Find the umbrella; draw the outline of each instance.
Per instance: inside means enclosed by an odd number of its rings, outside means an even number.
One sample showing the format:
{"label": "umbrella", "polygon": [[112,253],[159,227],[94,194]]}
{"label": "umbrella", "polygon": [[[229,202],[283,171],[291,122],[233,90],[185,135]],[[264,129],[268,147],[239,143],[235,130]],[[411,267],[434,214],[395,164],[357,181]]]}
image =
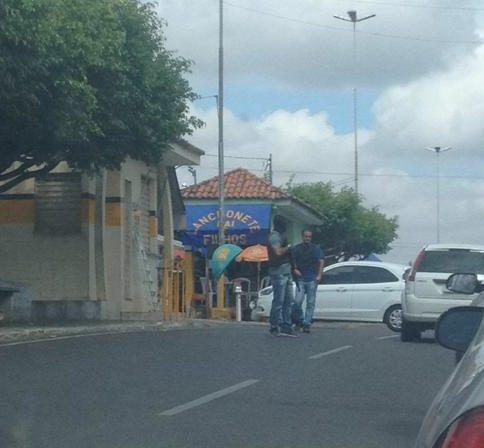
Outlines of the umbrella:
{"label": "umbrella", "polygon": [[257,288],[260,289],[260,272],[261,268],[260,263],[268,261],[268,252],[267,247],[259,244],[252,246],[250,246],[243,250],[237,257],[237,261],[256,262],[257,264]]}
{"label": "umbrella", "polygon": [[268,261],[268,254],[267,247],[259,244],[250,246],[243,250],[237,257],[237,261],[259,262],[257,263]]}
{"label": "umbrella", "polygon": [[223,244],[217,248],[214,252],[212,256],[211,263],[212,275],[216,281],[224,272],[229,265],[242,251],[241,247],[231,244]]}

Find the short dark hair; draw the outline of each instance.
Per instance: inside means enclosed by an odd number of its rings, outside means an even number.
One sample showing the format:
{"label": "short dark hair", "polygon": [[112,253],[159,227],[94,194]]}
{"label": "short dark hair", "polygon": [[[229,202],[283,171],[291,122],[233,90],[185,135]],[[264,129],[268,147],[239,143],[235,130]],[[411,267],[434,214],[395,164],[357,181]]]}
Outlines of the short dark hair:
{"label": "short dark hair", "polygon": [[281,215],[275,215],[273,219],[273,221],[274,229],[275,229],[281,232],[285,232],[287,227],[287,221],[285,217]]}
{"label": "short dark hair", "polygon": [[281,215],[275,215],[273,221],[275,227],[277,227],[281,225],[285,226],[287,223],[287,221],[285,217]]}

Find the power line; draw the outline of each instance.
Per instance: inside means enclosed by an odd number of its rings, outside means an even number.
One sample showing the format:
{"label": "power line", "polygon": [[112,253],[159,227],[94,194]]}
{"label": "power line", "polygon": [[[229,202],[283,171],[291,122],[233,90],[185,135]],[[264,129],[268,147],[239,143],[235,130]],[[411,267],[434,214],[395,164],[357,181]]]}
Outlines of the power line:
{"label": "power line", "polygon": [[[278,170],[273,170],[274,174],[316,175],[339,176],[352,176],[352,173],[348,172],[334,172],[318,171]],[[437,176],[429,174],[428,175],[400,174],[379,174],[375,173],[371,174],[364,174],[360,173],[359,177],[388,178],[403,178],[432,179]],[[484,180],[484,176],[471,176],[469,175],[465,176],[460,175],[440,175],[441,178],[452,179],[477,180]],[[250,168],[250,171],[257,172],[265,172],[265,170],[256,168],[254,169]],[[217,168],[213,166],[204,166],[203,169],[212,170]],[[354,177],[350,177],[347,181],[338,181],[342,183],[349,183]]]}
{"label": "power line", "polygon": [[[309,26],[328,29],[343,32],[351,32],[348,30],[328,25],[325,25],[285,16],[253,8],[233,4],[228,2],[223,2],[228,6],[235,8],[244,10],[277,19]],[[388,34],[364,31],[358,31],[358,33],[377,37],[381,37],[401,40],[436,43],[451,44],[460,44],[477,45],[482,43],[482,40],[469,40],[471,41],[464,40],[460,41],[456,40],[447,40],[423,38],[407,36],[392,35]]]}
{"label": "power line", "polygon": [[[267,161],[268,159],[268,157],[250,157],[238,156],[234,156],[224,155],[224,158],[240,159],[245,160],[258,160]],[[205,156],[214,157],[219,157],[217,156],[219,155],[206,153]]]}
{"label": "power line", "polygon": [[408,8],[427,9],[453,10],[458,10],[474,12],[483,11],[484,8],[474,7],[461,7],[453,6],[431,5],[426,5],[407,3],[401,3],[383,2],[367,0],[352,0],[356,3],[360,3],[376,5],[385,6],[392,6]]}

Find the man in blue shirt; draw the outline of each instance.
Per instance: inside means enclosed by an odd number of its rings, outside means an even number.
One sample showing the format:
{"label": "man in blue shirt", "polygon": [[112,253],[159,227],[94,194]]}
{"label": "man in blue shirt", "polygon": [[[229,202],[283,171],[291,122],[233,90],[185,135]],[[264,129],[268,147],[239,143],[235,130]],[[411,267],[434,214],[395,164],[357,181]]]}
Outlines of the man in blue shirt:
{"label": "man in blue shirt", "polygon": [[[293,318],[297,327],[302,327],[304,333],[310,333],[310,327],[312,322],[315,305],[317,287],[321,278],[324,265],[323,254],[319,246],[312,243],[312,231],[308,230],[303,230],[302,235],[303,241],[292,249],[292,257],[294,265],[294,273],[297,284],[293,313]],[[303,317],[302,306],[306,296],[306,309]]]}

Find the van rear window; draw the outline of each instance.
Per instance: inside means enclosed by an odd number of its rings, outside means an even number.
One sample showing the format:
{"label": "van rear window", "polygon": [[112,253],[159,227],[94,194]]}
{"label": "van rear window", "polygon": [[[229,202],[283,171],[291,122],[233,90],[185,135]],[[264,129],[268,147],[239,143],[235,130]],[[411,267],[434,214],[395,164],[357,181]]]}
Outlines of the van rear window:
{"label": "van rear window", "polygon": [[467,250],[456,250],[442,251],[425,251],[424,256],[417,270],[419,272],[455,273],[459,272],[464,273],[469,273],[484,274],[484,252],[480,252]]}

